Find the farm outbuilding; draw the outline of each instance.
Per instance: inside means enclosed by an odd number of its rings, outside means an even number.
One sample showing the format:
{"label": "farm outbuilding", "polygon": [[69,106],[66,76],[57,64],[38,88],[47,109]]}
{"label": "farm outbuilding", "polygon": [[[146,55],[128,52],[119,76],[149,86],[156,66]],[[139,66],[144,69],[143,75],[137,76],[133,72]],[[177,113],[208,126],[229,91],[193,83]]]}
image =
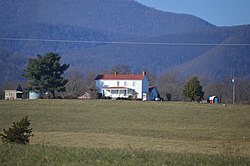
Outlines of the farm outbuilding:
{"label": "farm outbuilding", "polygon": [[208,103],[214,104],[218,104],[220,101],[219,102],[219,97],[215,96],[211,96],[209,97],[208,98]]}
{"label": "farm outbuilding", "polygon": [[151,101],[154,101],[161,98],[159,98],[159,93],[156,87],[157,86],[149,86],[149,96]]}
{"label": "farm outbuilding", "polygon": [[91,97],[90,93],[86,92],[84,94],[78,97],[78,99],[91,99]]}
{"label": "farm outbuilding", "polygon": [[14,84],[12,85],[8,85],[5,87],[4,88],[5,96],[5,100],[11,100],[22,99],[23,97],[23,89],[21,85],[20,84],[14,85]]}
{"label": "farm outbuilding", "polygon": [[29,94],[29,99],[31,100],[36,99],[43,98],[43,94],[39,92],[30,91]]}

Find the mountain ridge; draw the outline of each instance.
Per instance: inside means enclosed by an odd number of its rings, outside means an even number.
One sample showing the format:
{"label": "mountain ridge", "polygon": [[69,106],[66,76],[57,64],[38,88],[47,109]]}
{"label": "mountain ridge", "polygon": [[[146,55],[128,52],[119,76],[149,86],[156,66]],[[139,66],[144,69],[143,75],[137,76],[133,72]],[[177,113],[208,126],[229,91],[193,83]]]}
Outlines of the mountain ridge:
{"label": "mountain ridge", "polygon": [[[13,22],[25,23],[26,22],[56,24],[76,26],[114,32],[123,32],[135,34],[143,34],[147,36],[158,34],[166,34],[180,32],[185,29],[185,31],[192,31],[196,29],[204,28],[214,26],[197,17],[189,15],[164,12],[144,6],[136,1],[130,0],[87,0],[83,1],[79,0],[70,1],[66,0],[57,1],[53,0],[40,0],[33,2],[25,0],[11,0],[9,1],[0,3],[7,3],[7,5],[1,5],[1,11],[10,11],[9,17],[5,22],[2,16],[0,17],[3,23],[8,22],[13,19]],[[18,7],[14,7],[14,10],[9,9],[10,4],[13,6],[18,1]],[[194,23],[194,26],[189,26],[190,21]],[[25,18],[25,22],[21,20]],[[15,9],[15,14],[13,15],[14,11]],[[142,19],[144,23],[141,23]]]}
{"label": "mountain ridge", "polygon": [[[139,72],[142,70],[148,70],[158,75],[177,70],[181,72],[184,78],[194,74],[201,75],[207,74],[204,72],[195,72],[206,66],[206,61],[215,67],[211,69],[205,67],[204,71],[211,73],[216,70],[218,77],[209,76],[213,80],[231,75],[222,68],[230,68],[235,63],[244,65],[249,62],[249,50],[247,45],[243,49],[237,47],[228,53],[227,48],[219,45],[227,41],[234,43],[250,43],[250,39],[249,32],[250,26],[246,25],[229,27],[217,27],[195,16],[161,11],[147,7],[133,0],[71,0],[73,1],[63,0],[59,1],[53,0],[39,0],[35,1],[23,0],[0,1],[0,37],[5,38],[28,38],[51,40],[67,40],[70,42],[20,41],[16,41],[0,40],[0,60],[1,66],[5,69],[0,71],[1,79],[0,84],[9,80],[20,79],[20,74],[25,65],[27,58],[32,57],[38,54],[44,54],[48,52],[58,52],[62,57],[63,62],[70,63],[71,67],[81,68],[85,70],[100,72],[109,69],[114,65],[119,64],[126,64],[130,66],[134,72]],[[249,67],[238,69],[235,75],[243,76],[250,75]],[[240,63],[236,59],[222,61],[225,53],[230,54],[230,57],[239,54]],[[105,41],[104,43],[78,43],[72,41]],[[129,42],[154,43],[170,43],[169,45],[165,44],[129,44]],[[191,43],[209,44],[206,46],[189,46],[184,44]],[[127,42],[127,44],[107,44],[106,42],[118,42]],[[13,57],[20,57],[18,61],[14,61]],[[174,45],[174,43],[182,43],[185,45]],[[208,58],[214,56],[213,62]],[[222,63],[222,66],[214,65],[218,63]],[[191,65],[192,63],[200,65]],[[9,69],[10,71],[4,72]]]}

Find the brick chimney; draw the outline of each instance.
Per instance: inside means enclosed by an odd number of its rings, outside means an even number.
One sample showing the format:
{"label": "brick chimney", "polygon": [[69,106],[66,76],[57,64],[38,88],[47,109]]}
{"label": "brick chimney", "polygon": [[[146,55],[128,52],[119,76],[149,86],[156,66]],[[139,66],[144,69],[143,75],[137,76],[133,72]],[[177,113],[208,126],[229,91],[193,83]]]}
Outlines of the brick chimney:
{"label": "brick chimney", "polygon": [[146,71],[143,71],[142,74],[144,76],[146,76]]}
{"label": "brick chimney", "polygon": [[116,70],[114,74],[117,75],[118,75],[118,72]]}

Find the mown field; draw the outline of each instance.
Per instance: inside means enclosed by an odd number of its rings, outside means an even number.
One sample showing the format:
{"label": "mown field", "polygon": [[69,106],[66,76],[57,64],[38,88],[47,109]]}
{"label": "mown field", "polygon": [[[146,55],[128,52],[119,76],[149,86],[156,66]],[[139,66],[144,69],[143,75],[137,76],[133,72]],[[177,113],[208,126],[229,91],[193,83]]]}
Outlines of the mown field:
{"label": "mown field", "polygon": [[98,100],[35,100],[33,101],[25,100],[19,101],[0,101],[0,130],[10,127],[14,121],[18,121],[25,116],[29,116],[34,135],[31,139],[30,145],[23,146],[17,145],[8,145],[0,143],[0,161],[1,165],[112,165],[249,165],[250,161],[250,105],[229,105],[225,107],[219,104],[218,105],[191,103],[165,102],[120,101]]}

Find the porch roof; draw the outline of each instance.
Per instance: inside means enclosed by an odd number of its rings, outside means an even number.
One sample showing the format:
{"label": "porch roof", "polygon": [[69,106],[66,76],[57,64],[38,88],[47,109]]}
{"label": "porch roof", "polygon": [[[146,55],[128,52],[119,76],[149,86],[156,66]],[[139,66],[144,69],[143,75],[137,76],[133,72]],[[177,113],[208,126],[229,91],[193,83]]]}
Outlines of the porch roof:
{"label": "porch roof", "polygon": [[18,93],[24,92],[23,91],[23,89],[21,85],[19,84],[9,84],[5,86],[2,88],[6,91],[9,91],[14,90],[18,91]]}
{"label": "porch roof", "polygon": [[132,88],[124,87],[105,87],[102,89],[111,90],[127,90]]}

